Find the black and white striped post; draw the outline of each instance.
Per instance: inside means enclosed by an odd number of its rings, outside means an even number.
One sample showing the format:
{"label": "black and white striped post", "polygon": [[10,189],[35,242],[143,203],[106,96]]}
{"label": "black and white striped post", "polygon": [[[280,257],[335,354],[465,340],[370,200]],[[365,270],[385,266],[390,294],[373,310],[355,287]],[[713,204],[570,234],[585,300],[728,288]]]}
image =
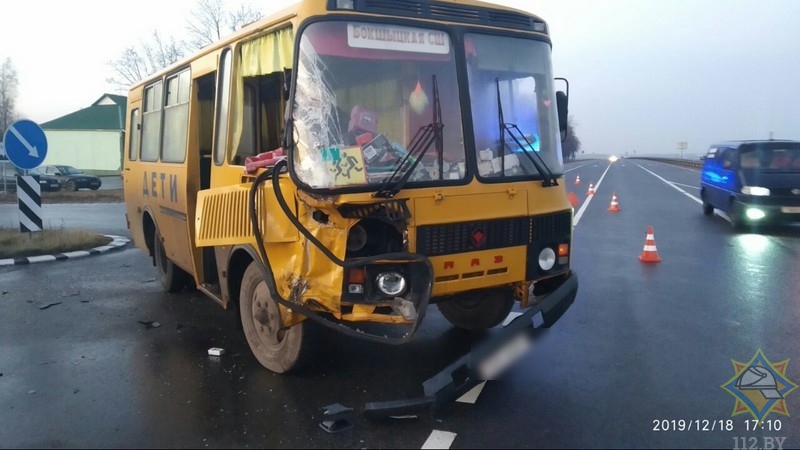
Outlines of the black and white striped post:
{"label": "black and white striped post", "polygon": [[[47,153],[47,138],[40,126],[34,122],[23,118],[11,124],[5,131],[3,138],[6,155],[13,165],[22,170],[30,170],[39,167],[43,162]],[[42,231],[41,188],[37,177],[26,175],[17,175],[17,191],[19,214],[20,232]]]}
{"label": "black and white striped post", "polygon": [[19,175],[17,178],[17,191],[19,215],[20,232],[27,232],[42,231],[43,227],[41,201],[41,188],[38,180],[34,176],[28,175]]}

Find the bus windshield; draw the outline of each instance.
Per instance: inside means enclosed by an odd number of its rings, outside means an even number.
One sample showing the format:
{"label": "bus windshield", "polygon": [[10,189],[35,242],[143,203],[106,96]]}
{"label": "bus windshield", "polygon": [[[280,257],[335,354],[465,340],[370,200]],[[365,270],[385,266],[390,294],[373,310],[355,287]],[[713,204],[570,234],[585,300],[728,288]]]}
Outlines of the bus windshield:
{"label": "bus windshield", "polygon": [[[436,145],[430,145],[409,176],[407,186],[422,182],[447,183],[463,179],[466,171],[453,45],[446,32],[432,29],[349,21],[314,22],[303,31],[300,40],[293,118],[295,139],[293,169],[301,182],[314,189],[332,189],[348,187],[376,188],[393,174],[402,164],[416,135],[436,120],[441,126]],[[441,116],[435,116],[435,100],[439,101]]]}
{"label": "bus windshield", "polygon": [[[465,52],[467,61],[469,85],[479,176],[487,178],[506,177],[541,178],[541,174],[533,161],[540,161],[532,152],[536,152],[555,176],[563,173],[563,166],[556,104],[553,92],[549,44],[541,41],[504,36],[473,34],[467,34],[465,38]],[[515,140],[509,135],[510,131],[525,137]]]}

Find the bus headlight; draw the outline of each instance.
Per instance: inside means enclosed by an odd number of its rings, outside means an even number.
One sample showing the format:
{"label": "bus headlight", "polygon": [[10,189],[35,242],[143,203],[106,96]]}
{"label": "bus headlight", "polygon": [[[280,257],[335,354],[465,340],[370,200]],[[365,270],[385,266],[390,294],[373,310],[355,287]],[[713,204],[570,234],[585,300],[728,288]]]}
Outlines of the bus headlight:
{"label": "bus headlight", "polygon": [[407,284],[403,275],[397,272],[383,272],[376,277],[376,283],[379,290],[384,294],[388,296],[398,296],[405,292]]}
{"label": "bus headlight", "polygon": [[538,262],[540,267],[543,271],[547,271],[553,268],[555,264],[556,260],[556,253],[551,247],[547,247],[540,251]]}

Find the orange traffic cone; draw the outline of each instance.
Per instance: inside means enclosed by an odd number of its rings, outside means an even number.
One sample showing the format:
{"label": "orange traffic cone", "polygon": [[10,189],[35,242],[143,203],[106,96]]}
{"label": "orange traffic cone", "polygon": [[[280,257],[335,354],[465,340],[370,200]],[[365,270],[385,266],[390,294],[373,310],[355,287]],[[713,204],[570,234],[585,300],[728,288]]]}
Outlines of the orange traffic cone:
{"label": "orange traffic cone", "polygon": [[591,182],[589,188],[587,192],[587,196],[593,196],[595,193],[594,188],[592,183]]}
{"label": "orange traffic cone", "polygon": [[611,203],[609,209],[608,207],[608,211],[612,212],[616,212],[620,211],[620,209],[617,198],[615,193],[613,193]]}
{"label": "orange traffic cone", "polygon": [[578,206],[579,202],[578,198],[576,196],[573,192],[570,192],[568,197],[570,202],[570,203],[573,207]]}
{"label": "orange traffic cone", "polygon": [[578,174],[575,181],[575,184],[576,186],[581,184],[580,177]]}
{"label": "orange traffic cone", "polygon": [[644,246],[643,250],[639,258],[641,262],[651,263],[655,263],[662,262],[657,252],[656,244],[654,238],[653,231],[653,227],[649,226],[647,230],[646,240]]}

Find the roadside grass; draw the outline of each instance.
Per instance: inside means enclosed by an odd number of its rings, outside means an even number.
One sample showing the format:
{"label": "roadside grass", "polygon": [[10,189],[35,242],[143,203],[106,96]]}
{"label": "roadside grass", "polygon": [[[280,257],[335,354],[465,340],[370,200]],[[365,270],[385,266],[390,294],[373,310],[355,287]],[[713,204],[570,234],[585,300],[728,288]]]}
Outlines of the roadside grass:
{"label": "roadside grass", "polygon": [[0,259],[40,255],[90,249],[110,243],[112,239],[105,236],[81,230],[48,229],[34,233],[21,233],[18,229],[6,228],[0,228]]}
{"label": "roadside grass", "polygon": [[[101,190],[93,191],[89,190],[69,191],[42,192],[42,204],[59,203],[119,203],[124,202],[123,189],[109,189],[107,190]],[[17,197],[15,192],[0,192],[0,203],[17,203]]]}

